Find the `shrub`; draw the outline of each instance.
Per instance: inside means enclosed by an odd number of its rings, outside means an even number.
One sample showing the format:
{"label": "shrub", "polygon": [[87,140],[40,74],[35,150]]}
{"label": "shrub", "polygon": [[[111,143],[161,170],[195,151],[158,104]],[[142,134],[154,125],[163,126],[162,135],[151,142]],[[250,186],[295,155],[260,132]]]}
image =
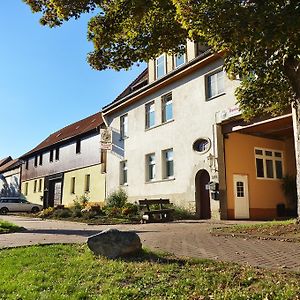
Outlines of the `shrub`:
{"label": "shrub", "polygon": [[73,210],[72,208],[72,216],[74,217],[78,217],[78,218],[82,217],[82,214],[81,209],[74,208]]}
{"label": "shrub", "polygon": [[82,217],[85,219],[92,219],[96,217],[97,216],[97,212],[93,211],[87,211],[82,213]]}
{"label": "shrub", "polygon": [[78,210],[84,209],[87,205],[89,201],[89,197],[88,193],[84,193],[86,194],[79,196],[81,197],[76,196],[76,197],[73,201],[73,207],[76,209],[80,209]]}
{"label": "shrub", "polygon": [[138,214],[138,209],[139,209],[137,205],[135,204],[130,203],[126,203],[122,209],[122,215],[127,216],[133,216]]}
{"label": "shrub", "polygon": [[196,219],[195,214],[188,210],[182,207],[177,206],[173,206],[174,209],[173,216],[175,220],[183,220]]}
{"label": "shrub", "polygon": [[106,206],[104,209],[107,216],[110,217],[120,217],[122,214],[122,208],[116,207],[114,207]]}
{"label": "shrub", "polygon": [[127,201],[128,197],[126,191],[120,188],[120,189],[117,190],[113,192],[108,196],[107,201],[107,206],[110,207],[120,208],[120,209],[124,207]]}
{"label": "shrub", "polygon": [[68,218],[72,216],[72,211],[69,209],[58,209],[53,212],[53,217],[58,218]]}
{"label": "shrub", "polygon": [[38,215],[38,217],[43,218],[47,218],[53,215],[54,209],[53,207],[48,207],[50,208],[43,209]]}

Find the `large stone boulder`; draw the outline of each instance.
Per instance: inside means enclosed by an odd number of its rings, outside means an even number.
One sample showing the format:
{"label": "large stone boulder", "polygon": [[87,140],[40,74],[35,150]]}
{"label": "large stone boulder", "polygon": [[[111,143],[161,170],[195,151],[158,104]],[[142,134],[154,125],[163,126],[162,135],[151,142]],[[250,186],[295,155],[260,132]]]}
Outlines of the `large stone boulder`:
{"label": "large stone boulder", "polygon": [[139,236],[134,232],[130,232],[120,231],[116,229],[108,229],[98,234],[89,237],[87,243],[89,248],[93,251],[95,255],[100,255],[105,256],[109,258],[115,258],[128,255],[133,254],[141,250],[142,246]]}

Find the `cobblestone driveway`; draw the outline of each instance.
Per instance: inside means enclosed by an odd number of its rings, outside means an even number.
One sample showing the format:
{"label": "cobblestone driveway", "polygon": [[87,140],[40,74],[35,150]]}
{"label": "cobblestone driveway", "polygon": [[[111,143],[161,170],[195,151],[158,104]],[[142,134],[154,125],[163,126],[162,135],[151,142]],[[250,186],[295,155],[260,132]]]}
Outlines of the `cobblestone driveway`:
{"label": "cobblestone driveway", "polygon": [[24,227],[28,230],[20,233],[6,234],[0,235],[0,248],[37,244],[60,243],[84,243],[88,236],[97,233],[102,230],[113,227],[122,230],[129,230],[136,231],[139,235],[144,245],[150,249],[167,251],[178,256],[205,258],[243,263],[247,263],[254,266],[273,268],[279,268],[296,271],[300,271],[300,243],[295,243],[267,240],[246,239],[221,236],[216,237],[209,234],[209,230],[214,226],[232,224],[237,222],[223,221],[216,222],[210,221],[192,221],[157,224],[120,225],[110,226],[104,225],[94,226],[78,223],[51,220],[45,221],[37,219],[13,216],[1,216],[1,218]]}

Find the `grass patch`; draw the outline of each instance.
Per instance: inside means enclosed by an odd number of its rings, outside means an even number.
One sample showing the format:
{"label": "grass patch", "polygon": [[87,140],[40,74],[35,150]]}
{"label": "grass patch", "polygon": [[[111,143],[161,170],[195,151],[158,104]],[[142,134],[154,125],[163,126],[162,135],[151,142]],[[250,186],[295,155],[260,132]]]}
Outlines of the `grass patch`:
{"label": "grass patch", "polygon": [[215,233],[230,233],[234,234],[235,233],[252,235],[263,236],[276,236],[290,238],[300,238],[300,224],[298,224],[294,218],[290,220],[280,221],[272,221],[261,223],[251,224],[235,225],[227,227],[214,228],[212,232]]}
{"label": "grass patch", "polygon": [[6,221],[2,220],[0,220],[0,234],[10,233],[14,232],[18,232],[18,231],[22,230],[22,227],[20,227],[16,225]]}
{"label": "grass patch", "polygon": [[85,245],[52,245],[48,246],[34,246],[23,248],[0,250],[0,299],[138,299],[259,299],[300,299],[300,275],[294,273],[286,274],[278,272],[273,272],[227,263],[222,263],[205,260],[180,260],[161,254],[155,254],[145,251],[134,258],[111,260],[99,257],[94,257]]}

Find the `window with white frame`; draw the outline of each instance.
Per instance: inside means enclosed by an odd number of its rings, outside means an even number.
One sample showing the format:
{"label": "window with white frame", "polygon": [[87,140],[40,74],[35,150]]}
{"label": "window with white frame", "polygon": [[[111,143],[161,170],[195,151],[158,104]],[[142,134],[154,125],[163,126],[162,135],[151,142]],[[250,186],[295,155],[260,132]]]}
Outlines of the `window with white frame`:
{"label": "window with white frame", "polygon": [[120,134],[122,139],[126,138],[127,136],[128,138],[128,115],[126,114],[120,117]]}
{"label": "window with white frame", "polygon": [[173,119],[173,106],[172,97],[172,93],[169,93],[169,94],[162,96],[162,121],[163,123],[169,121]]}
{"label": "window with white frame", "polygon": [[185,63],[185,59],[186,55],[185,53],[181,54],[176,54],[174,57],[174,62],[175,68],[176,68],[184,64]]}
{"label": "window with white frame", "polygon": [[163,178],[165,179],[174,177],[174,166],[173,153],[173,149],[167,149],[162,152],[163,164]]}
{"label": "window with white frame", "polygon": [[151,102],[146,104],[145,107],[145,124],[146,128],[150,128],[154,126],[155,124],[155,105],[154,101]]}
{"label": "window with white frame", "polygon": [[146,180],[149,181],[154,180],[156,175],[156,171],[155,154],[154,153],[146,155]]}
{"label": "window with white frame", "polygon": [[222,70],[220,70],[206,77],[207,97],[208,100],[224,93],[225,91],[224,83],[225,75],[224,71]]}
{"label": "window with white frame", "polygon": [[158,79],[166,74],[166,58],[165,54],[162,54],[162,55],[157,58],[156,57],[155,65],[156,79]]}
{"label": "window with white frame", "polygon": [[282,179],[283,177],[283,153],[280,151],[264,149],[259,148],[255,148],[255,152],[256,172],[256,177],[258,178],[273,179]]}
{"label": "window with white frame", "polygon": [[120,162],[120,184],[122,185],[126,185],[128,182],[128,170],[127,161],[124,161]]}

